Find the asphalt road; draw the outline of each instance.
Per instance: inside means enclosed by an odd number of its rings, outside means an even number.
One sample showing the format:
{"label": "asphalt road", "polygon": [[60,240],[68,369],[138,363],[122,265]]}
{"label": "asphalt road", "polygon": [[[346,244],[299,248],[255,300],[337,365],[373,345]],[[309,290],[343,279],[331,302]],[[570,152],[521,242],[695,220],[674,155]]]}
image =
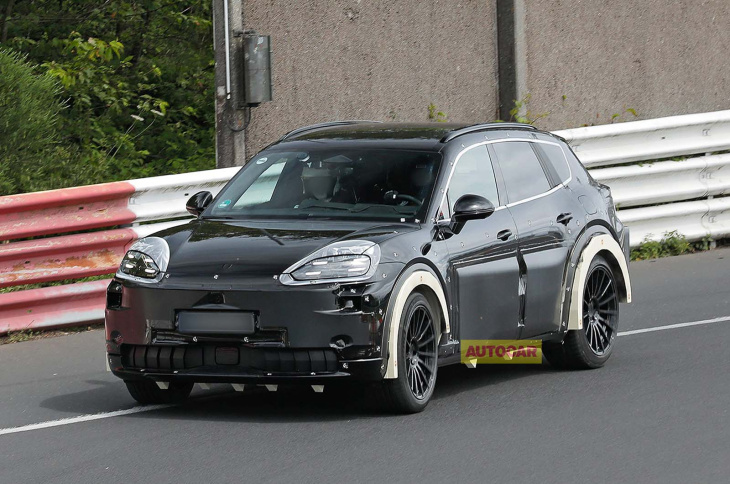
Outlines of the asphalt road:
{"label": "asphalt road", "polygon": [[711,323],[621,336],[608,366],[596,371],[560,372],[547,366],[501,367],[485,365],[472,370],[460,366],[441,369],[433,401],[424,413],[411,416],[378,415],[351,395],[296,388],[268,394],[263,388],[236,394],[226,385],[198,391],[186,405],[92,420],[85,418],[46,428],[28,429],[27,425],[135,407],[122,383],[104,371],[103,332],[97,331],[0,347],[0,484],[55,483],[383,482],[702,483],[730,481],[730,354],[725,344],[730,338],[730,248],[631,265],[635,303],[621,306],[621,330],[626,331],[725,317],[729,318]]}

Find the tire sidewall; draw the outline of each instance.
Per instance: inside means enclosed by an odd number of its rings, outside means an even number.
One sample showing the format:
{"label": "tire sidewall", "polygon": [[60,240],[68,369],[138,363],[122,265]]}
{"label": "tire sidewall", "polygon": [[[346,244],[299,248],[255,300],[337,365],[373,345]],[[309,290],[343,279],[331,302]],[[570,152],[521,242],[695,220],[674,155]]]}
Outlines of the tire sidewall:
{"label": "tire sidewall", "polygon": [[[416,411],[426,407],[433,394],[437,377],[438,365],[438,335],[440,334],[437,317],[427,298],[419,292],[414,292],[409,295],[403,307],[398,335],[398,359],[399,365],[397,381],[400,392],[408,401],[408,405]],[[408,326],[408,321],[411,315],[419,305],[425,307],[431,316],[435,338],[435,358],[436,360],[433,374],[430,379],[430,384],[426,393],[422,399],[418,399],[411,390],[407,375],[406,366],[406,341]]]}
{"label": "tire sidewall", "polygon": [[[615,328],[612,335],[609,347],[602,355],[596,354],[590,346],[586,332],[585,327],[577,331],[577,342],[580,350],[588,366],[596,368],[604,365],[613,352],[620,322],[619,311],[619,303],[616,306],[616,312],[614,320]],[[614,290],[618,291],[617,281],[611,267],[603,257],[597,255],[592,261],[589,267],[583,289],[585,292],[585,286],[596,267],[601,266],[607,271],[610,276],[614,286]],[[583,304],[582,296],[580,305]]]}

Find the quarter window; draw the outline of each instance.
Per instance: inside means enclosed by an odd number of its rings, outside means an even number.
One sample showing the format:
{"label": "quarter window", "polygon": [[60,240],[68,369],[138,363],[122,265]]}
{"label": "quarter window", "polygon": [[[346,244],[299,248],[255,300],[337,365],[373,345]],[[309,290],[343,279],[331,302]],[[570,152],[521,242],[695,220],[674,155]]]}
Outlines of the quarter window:
{"label": "quarter window", "polygon": [[554,168],[561,182],[565,183],[571,178],[571,172],[563,148],[555,144],[541,143],[538,146],[544,151],[545,155]]}
{"label": "quarter window", "polygon": [[541,194],[550,190],[550,185],[542,166],[530,142],[502,142],[492,145],[497,156],[504,180],[510,204]]}
{"label": "quarter window", "polygon": [[447,193],[450,211],[453,212],[454,203],[462,196],[468,194],[479,195],[492,202],[495,206],[499,205],[497,186],[493,168],[487,149],[483,144],[465,151],[458,160],[450,181]]}

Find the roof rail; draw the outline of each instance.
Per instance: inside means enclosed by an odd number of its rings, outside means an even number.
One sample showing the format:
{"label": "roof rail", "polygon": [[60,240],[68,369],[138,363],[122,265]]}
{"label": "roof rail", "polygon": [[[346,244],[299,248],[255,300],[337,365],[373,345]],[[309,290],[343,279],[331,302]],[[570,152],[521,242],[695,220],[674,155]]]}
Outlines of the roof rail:
{"label": "roof rail", "polygon": [[512,122],[495,122],[491,123],[484,123],[468,126],[451,131],[444,136],[440,141],[442,144],[452,140],[457,137],[476,132],[489,130],[510,129],[537,130],[537,128],[529,124]]}
{"label": "roof rail", "polygon": [[338,126],[358,124],[365,123],[380,123],[380,121],[360,120],[346,120],[342,121],[335,121],[320,123],[303,127],[290,131],[280,138],[280,142],[300,134],[318,129],[323,128]]}

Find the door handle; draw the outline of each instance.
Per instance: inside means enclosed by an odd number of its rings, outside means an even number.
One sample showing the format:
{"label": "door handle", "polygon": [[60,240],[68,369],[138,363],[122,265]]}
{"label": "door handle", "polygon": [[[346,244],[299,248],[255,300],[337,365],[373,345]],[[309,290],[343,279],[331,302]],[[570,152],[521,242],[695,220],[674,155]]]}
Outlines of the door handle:
{"label": "door handle", "polygon": [[507,229],[501,231],[497,234],[497,238],[503,241],[507,240],[513,235],[511,230]]}
{"label": "door handle", "polygon": [[562,213],[557,217],[556,221],[567,226],[569,222],[573,219],[572,213],[566,212],[567,213]]}

